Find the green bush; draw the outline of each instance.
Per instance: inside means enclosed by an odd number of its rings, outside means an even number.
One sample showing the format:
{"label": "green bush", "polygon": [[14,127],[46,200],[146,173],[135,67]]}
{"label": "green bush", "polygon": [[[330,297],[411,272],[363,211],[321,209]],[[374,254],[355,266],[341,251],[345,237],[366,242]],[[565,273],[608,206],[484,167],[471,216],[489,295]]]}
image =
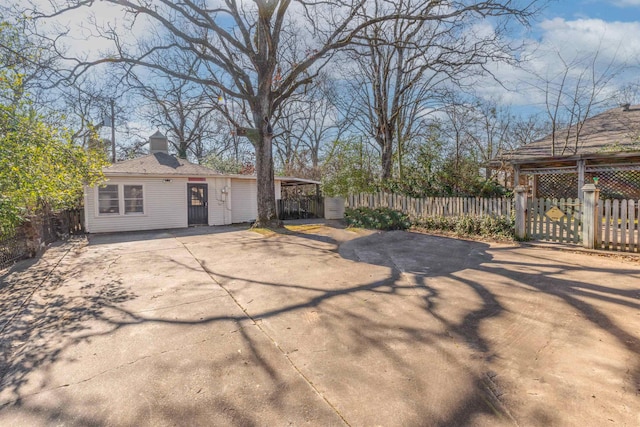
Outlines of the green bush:
{"label": "green bush", "polygon": [[407,214],[384,207],[378,208],[359,207],[354,209],[349,208],[345,210],[345,218],[348,225],[352,227],[385,230],[405,230],[411,227],[411,222]]}
{"label": "green bush", "polygon": [[484,216],[480,217],[470,216],[460,216],[458,217],[429,217],[418,219],[413,222],[413,226],[417,228],[432,231],[452,232],[461,236],[478,236],[502,239],[515,239],[515,224],[513,219],[506,217],[500,217]]}
{"label": "green bush", "polygon": [[405,230],[413,227],[424,230],[453,233],[459,236],[478,236],[496,239],[515,239],[515,223],[512,218],[497,216],[484,216],[480,217],[474,216],[442,217],[442,216],[421,218],[411,221],[407,214],[388,208],[376,208],[361,207],[357,208],[347,208],[345,212],[345,218],[348,225],[352,227],[385,230]]}

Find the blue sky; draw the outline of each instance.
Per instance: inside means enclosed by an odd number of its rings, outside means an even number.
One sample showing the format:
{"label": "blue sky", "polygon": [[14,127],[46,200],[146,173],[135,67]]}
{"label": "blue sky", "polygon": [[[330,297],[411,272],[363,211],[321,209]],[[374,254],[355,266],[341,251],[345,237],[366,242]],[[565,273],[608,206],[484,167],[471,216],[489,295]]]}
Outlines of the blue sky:
{"label": "blue sky", "polygon": [[[562,70],[558,68],[558,55],[570,62],[578,57],[584,58],[597,52],[600,70],[609,66],[626,69],[613,80],[610,90],[614,91],[620,86],[633,82],[640,83],[640,0],[551,0],[546,10],[532,24],[530,29],[513,36],[524,39],[514,39],[514,43],[524,42],[527,46],[519,53],[530,60],[527,66],[529,73],[500,64],[495,67],[494,73],[510,91],[506,91],[498,84],[489,80],[480,84],[481,95],[518,108],[540,108],[541,94],[532,88],[535,80],[532,75],[550,78],[555,78]],[[121,7],[110,5],[105,2],[96,2],[92,9],[101,20],[114,22],[121,19]],[[108,48],[110,44],[105,40],[91,39],[89,43],[93,52]],[[79,24],[87,21],[86,15],[78,11],[78,14],[65,16],[72,23]],[[72,44],[83,45],[82,32]],[[529,0],[520,0],[521,5]],[[34,0],[41,3],[46,0]]]}
{"label": "blue sky", "polygon": [[[560,78],[564,70],[559,57],[569,63],[577,63],[571,69],[570,77],[577,78],[592,58],[597,57],[596,73],[604,73],[607,68],[616,70],[615,78],[610,79],[603,95],[612,94],[625,85],[640,82],[640,0],[556,0],[550,2],[548,6],[532,25],[529,30],[519,35],[526,44],[520,54],[530,60],[525,65],[527,72],[502,65],[495,66],[495,74],[510,90],[506,91],[500,85],[487,82],[481,86],[481,95],[488,98],[497,99],[499,103],[508,104],[523,112],[531,112],[543,108],[544,99],[543,92],[534,86],[539,86],[544,79],[552,80]],[[640,99],[636,98],[634,103],[640,103]]]}
{"label": "blue sky", "polygon": [[560,17],[569,20],[589,18],[594,19],[601,19],[607,21],[621,21],[625,22],[636,21],[640,18],[640,0],[615,1],[613,0],[557,0],[552,2],[545,15],[549,17]]}

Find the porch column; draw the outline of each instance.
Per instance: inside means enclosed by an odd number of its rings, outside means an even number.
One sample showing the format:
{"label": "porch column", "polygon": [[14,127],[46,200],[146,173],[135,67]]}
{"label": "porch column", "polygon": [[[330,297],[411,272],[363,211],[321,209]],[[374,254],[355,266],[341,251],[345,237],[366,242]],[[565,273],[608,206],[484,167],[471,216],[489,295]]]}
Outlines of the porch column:
{"label": "porch column", "polygon": [[519,181],[520,179],[520,166],[521,165],[517,164],[515,165],[514,166],[514,174],[513,178],[514,182],[513,187],[514,189],[521,184],[520,183]]}
{"label": "porch column", "polygon": [[584,198],[582,190],[585,184],[585,160],[578,160],[577,162],[578,176],[578,198],[583,202]]}
{"label": "porch column", "polygon": [[594,184],[587,184],[582,187],[583,199],[583,223],[582,238],[584,247],[590,249],[595,249],[597,246],[597,234],[599,225],[597,222],[597,205],[599,197],[599,191]]}
{"label": "porch column", "polygon": [[535,175],[530,175],[531,189],[531,193],[533,197],[539,197],[538,190],[538,181],[539,175],[537,174],[533,174]]}
{"label": "porch column", "polygon": [[526,234],[526,217],[527,195],[526,187],[521,185],[517,185],[514,190],[515,194],[515,234],[517,239],[523,240],[527,237]]}

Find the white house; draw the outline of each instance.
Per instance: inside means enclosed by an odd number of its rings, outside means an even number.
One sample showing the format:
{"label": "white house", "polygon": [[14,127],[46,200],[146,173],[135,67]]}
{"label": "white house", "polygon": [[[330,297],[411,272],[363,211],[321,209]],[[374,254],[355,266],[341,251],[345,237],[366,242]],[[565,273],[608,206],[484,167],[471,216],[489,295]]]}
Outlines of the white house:
{"label": "white house", "polygon": [[[85,188],[85,229],[90,233],[180,228],[195,225],[221,225],[254,221],[257,217],[257,192],[256,177],[247,175],[226,175],[168,154],[166,138],[158,132],[150,138],[151,154],[131,160],[116,163],[103,169],[107,181],[99,186]],[[281,199],[281,183],[297,179],[275,177],[275,198]]]}

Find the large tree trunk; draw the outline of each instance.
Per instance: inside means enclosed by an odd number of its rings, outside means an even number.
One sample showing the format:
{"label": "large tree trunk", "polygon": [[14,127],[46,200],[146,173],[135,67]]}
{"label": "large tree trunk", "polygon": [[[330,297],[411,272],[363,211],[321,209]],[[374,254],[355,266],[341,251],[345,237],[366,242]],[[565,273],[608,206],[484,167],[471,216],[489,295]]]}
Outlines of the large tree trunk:
{"label": "large tree trunk", "polygon": [[265,134],[261,136],[256,145],[256,163],[257,185],[257,204],[258,216],[254,227],[276,227],[281,225],[276,215],[275,189],[274,178],[274,170],[272,152],[272,135]]}
{"label": "large tree trunk", "polygon": [[266,91],[263,86],[263,94],[253,114],[254,122],[258,130],[258,134],[254,142],[256,154],[257,196],[257,217],[254,227],[279,227],[283,226],[277,217],[276,210],[273,153],[272,149],[273,137],[273,132],[269,120],[270,102],[267,89]]}
{"label": "large tree trunk", "polygon": [[377,139],[379,145],[381,149],[381,164],[382,170],[381,175],[382,181],[387,180],[392,178],[393,158],[393,137],[390,135],[380,135]]}

